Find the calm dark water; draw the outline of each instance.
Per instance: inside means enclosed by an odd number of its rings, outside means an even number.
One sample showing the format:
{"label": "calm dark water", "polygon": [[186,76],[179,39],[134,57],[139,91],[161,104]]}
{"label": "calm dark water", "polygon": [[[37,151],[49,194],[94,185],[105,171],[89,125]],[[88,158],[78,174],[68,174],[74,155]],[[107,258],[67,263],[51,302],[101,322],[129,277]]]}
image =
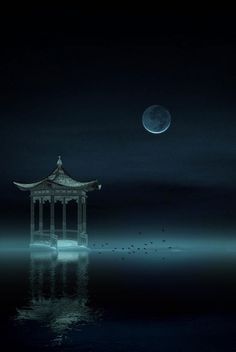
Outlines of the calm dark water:
{"label": "calm dark water", "polygon": [[49,253],[9,252],[1,253],[0,262],[0,311],[1,335],[2,345],[9,350],[19,350],[19,346],[25,351],[178,351],[236,351],[236,256],[233,252],[205,251],[150,250],[141,253],[136,250],[125,251],[109,250],[76,253],[78,252],[60,252],[57,256]]}

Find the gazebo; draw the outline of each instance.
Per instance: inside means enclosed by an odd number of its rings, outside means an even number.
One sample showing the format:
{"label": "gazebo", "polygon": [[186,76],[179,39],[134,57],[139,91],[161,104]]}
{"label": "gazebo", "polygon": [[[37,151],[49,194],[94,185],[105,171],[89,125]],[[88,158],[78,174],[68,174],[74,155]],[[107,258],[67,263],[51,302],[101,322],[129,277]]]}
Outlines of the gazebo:
{"label": "gazebo", "polygon": [[[59,248],[67,249],[72,248],[87,247],[88,243],[88,239],[86,227],[86,206],[87,192],[101,189],[101,185],[96,180],[88,182],[81,182],[74,179],[66,172],[62,165],[61,157],[59,155],[56,169],[45,178],[37,182],[31,183],[25,183],[13,182],[21,191],[30,191],[31,209],[31,223],[30,227],[31,237],[30,244],[31,248]],[[76,229],[67,229],[67,204],[71,201],[75,201],[77,205],[77,224]],[[55,205],[58,201],[61,204],[62,210],[61,228],[55,228]],[[45,228],[44,223],[44,206],[46,202],[50,202],[50,224],[49,229]],[[36,215],[36,203],[38,203],[38,210]]]}

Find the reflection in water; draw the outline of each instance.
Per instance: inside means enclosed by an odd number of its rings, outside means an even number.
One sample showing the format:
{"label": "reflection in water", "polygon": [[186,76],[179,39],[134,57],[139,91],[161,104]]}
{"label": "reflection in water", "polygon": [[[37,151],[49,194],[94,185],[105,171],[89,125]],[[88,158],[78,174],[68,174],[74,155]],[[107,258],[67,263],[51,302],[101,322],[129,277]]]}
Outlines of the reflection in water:
{"label": "reflection in water", "polygon": [[37,321],[40,325],[50,329],[49,333],[53,335],[54,342],[61,343],[63,338],[72,326],[92,323],[95,317],[88,305],[87,285],[88,277],[87,273],[88,261],[88,252],[59,252],[58,254],[44,253],[31,253],[30,276],[30,299],[29,304],[25,307],[16,311],[18,312],[16,320],[22,323],[29,321]]}

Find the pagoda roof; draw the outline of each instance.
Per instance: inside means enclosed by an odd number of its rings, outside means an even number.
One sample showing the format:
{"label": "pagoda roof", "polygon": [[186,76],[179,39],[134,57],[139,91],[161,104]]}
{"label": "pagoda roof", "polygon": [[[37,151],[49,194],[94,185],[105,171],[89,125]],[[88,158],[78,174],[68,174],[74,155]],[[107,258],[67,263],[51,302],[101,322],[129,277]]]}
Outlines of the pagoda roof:
{"label": "pagoda roof", "polygon": [[57,166],[55,170],[45,178],[37,182],[29,183],[25,183],[13,182],[20,190],[27,191],[33,190],[39,186],[47,186],[51,184],[57,185],[61,187],[65,187],[69,189],[73,189],[89,191],[90,191],[102,188],[101,187],[97,180],[95,180],[88,182],[81,182],[72,178],[66,171],[62,166],[62,161],[60,155],[57,162]]}

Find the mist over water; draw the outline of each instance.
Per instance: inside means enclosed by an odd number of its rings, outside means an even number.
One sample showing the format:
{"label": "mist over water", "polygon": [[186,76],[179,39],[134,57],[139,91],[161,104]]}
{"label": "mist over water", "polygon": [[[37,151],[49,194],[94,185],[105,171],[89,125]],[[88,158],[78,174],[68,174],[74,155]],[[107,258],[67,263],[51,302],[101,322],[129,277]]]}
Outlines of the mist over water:
{"label": "mist over water", "polygon": [[62,251],[57,253],[45,252],[30,252],[26,244],[12,241],[2,241],[0,256],[0,278],[1,282],[0,297],[2,343],[16,351],[19,343],[26,350],[35,350],[110,351],[130,350],[141,351],[145,348],[151,351],[167,351],[171,350],[192,351],[221,351],[228,346],[234,346],[233,336],[236,331],[236,321],[235,317],[236,271],[235,243],[229,236],[228,240],[210,241],[209,238],[187,241],[185,237],[165,235],[161,230],[158,236],[151,232],[148,237],[142,233],[128,237],[128,230],[126,240],[122,239],[117,235],[90,237],[90,251]]}

